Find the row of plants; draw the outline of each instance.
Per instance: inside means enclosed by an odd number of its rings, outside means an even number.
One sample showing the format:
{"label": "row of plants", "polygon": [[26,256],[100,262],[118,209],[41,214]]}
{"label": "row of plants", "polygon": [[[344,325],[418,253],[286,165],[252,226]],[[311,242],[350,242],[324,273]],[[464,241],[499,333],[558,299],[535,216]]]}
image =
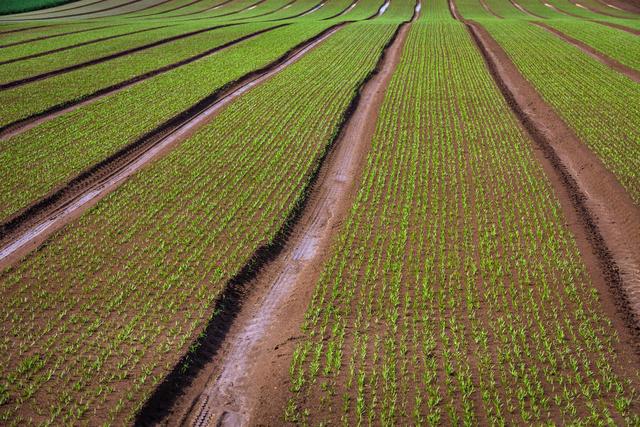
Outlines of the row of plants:
{"label": "row of plants", "polygon": [[640,106],[628,101],[640,98],[640,86],[629,78],[595,60],[577,48],[538,27],[522,22],[504,22],[486,20],[483,25],[505,50],[526,79],[530,81],[546,101],[558,112],[577,135],[593,152],[597,154],[625,188],[636,203],[640,203],[640,159],[639,153],[640,131],[636,125],[640,120]]}
{"label": "row of plants", "polygon": [[412,26],[400,62],[387,92],[356,198],[321,271],[290,366],[290,399],[283,415],[288,422],[318,425],[570,425],[638,424],[640,379],[633,351],[622,342],[605,311],[610,302],[608,294],[601,295],[591,281],[553,190],[534,153],[533,145],[519,125],[485,67],[484,61],[463,25],[450,19],[445,1],[425,3],[421,20]]}
{"label": "row of plants", "polygon": [[[365,76],[369,74],[396,28],[394,24],[348,24],[293,64],[233,102],[200,131],[134,177],[14,267],[0,274],[2,296],[0,314],[0,419],[8,425],[38,424],[51,425],[102,422],[118,425],[128,422],[159,382],[172,369],[213,316],[213,303],[231,277],[237,274],[260,246],[271,243],[304,195],[305,188],[338,131],[344,113]],[[309,24],[279,33],[282,38],[308,37],[322,26]],[[210,72],[228,67],[207,67]]]}
{"label": "row of plants", "polygon": [[[329,23],[312,24],[282,27],[248,40],[219,53],[157,76],[44,123],[24,133],[0,142],[0,218],[6,218],[92,165],[109,156],[124,146],[137,140],[160,125],[231,82],[274,61],[291,49],[329,27]],[[223,30],[218,36],[219,44],[273,24],[257,23]]]}

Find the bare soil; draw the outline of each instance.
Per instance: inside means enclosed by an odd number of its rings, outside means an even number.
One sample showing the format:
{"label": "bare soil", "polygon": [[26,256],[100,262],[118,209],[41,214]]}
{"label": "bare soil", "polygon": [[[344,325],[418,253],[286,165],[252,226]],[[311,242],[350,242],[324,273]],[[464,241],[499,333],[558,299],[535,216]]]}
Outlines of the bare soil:
{"label": "bare soil", "polygon": [[601,21],[597,20],[599,21],[593,21],[600,24],[624,31],[629,33],[632,34],[640,36],[640,30],[638,30],[618,24],[605,21]]}
{"label": "bare soil", "polygon": [[296,339],[317,278],[332,242],[349,210],[357,188],[358,180],[369,150],[378,115],[386,89],[400,57],[408,29],[406,23],[398,31],[385,51],[372,78],[363,86],[359,96],[352,104],[355,108],[339,134],[321,168],[304,209],[281,253],[261,271],[246,287],[250,290],[217,354],[210,360],[179,398],[163,424],[172,425],[277,425],[281,424],[289,382],[288,368]]}
{"label": "bare soil", "polygon": [[92,166],[73,179],[18,214],[0,226],[0,270],[11,265],[39,246],[53,233],[76,218],[124,182],[127,178],[153,161],[159,158],[211,120],[219,111],[235,99],[297,61],[314,47],[345,24],[337,24],[295,47],[276,61],[231,83],[165,123],[137,141],[129,145],[97,164]]}
{"label": "bare soil", "polygon": [[55,76],[68,73],[80,69],[112,60],[118,58],[126,56],[155,47],[163,45],[174,41],[183,39],[214,30],[232,26],[241,25],[237,23],[218,25],[181,34],[158,40],[154,42],[132,48],[101,57],[55,70],[47,72],[1,84],[0,85],[0,91],[9,89]]}
{"label": "bare soil", "polygon": [[506,53],[480,24],[466,20],[468,27],[486,60],[493,75],[508,102],[532,138],[542,150],[544,157],[539,157],[543,163],[548,163],[547,168],[553,171],[551,180],[558,193],[568,195],[561,200],[565,212],[573,210],[578,221],[568,224],[576,236],[584,235],[589,245],[581,248],[587,268],[594,276],[594,283],[601,288],[601,294],[609,292],[615,304],[615,312],[608,313],[624,341],[631,344],[636,351],[640,350],[640,249],[640,211],[614,176],[575,134],[553,109],[545,102],[535,89],[520,73]]}
{"label": "bare soil", "polygon": [[249,39],[269,31],[282,27],[287,24],[283,24],[255,32],[210,49],[188,58],[142,74],[116,84],[103,88],[93,93],[78,99],[65,102],[54,106],[42,112],[0,127],[0,139],[8,139],[25,132],[43,123],[86,105],[90,104],[98,100],[121,91],[134,85],[159,75],[196,61],[229,48]]}
{"label": "bare soil", "polygon": [[[66,36],[69,35],[98,30],[108,28],[114,28],[123,24],[119,24],[115,25],[111,25],[88,28],[88,29],[77,30],[63,33],[59,33],[52,35],[35,37],[2,45],[0,45],[0,49],[15,46],[48,39]],[[46,27],[55,27],[60,25],[49,25],[33,28],[22,29],[9,31],[3,34],[19,32],[37,29],[40,29]]]}
{"label": "bare soil", "polygon": [[625,75],[640,84],[640,73],[634,69],[623,64],[588,45],[542,22],[534,22],[533,24],[545,29],[563,40],[573,45],[603,64],[620,73]]}

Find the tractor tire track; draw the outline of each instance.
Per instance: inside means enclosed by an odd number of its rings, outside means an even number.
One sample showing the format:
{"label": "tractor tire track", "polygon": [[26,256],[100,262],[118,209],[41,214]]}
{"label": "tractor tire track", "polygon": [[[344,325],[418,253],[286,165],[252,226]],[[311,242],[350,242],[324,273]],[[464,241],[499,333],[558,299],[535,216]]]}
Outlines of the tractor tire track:
{"label": "tractor tire track", "polygon": [[209,121],[224,107],[241,95],[296,61],[321,40],[344,24],[340,23],[332,26],[310,39],[297,45],[278,59],[263,67],[247,74],[238,80],[229,83],[155,129],[96,164],[91,166],[63,185],[0,225],[0,270],[9,266],[44,242],[47,237],[77,217],[119,186],[130,176],[158,157],[167,152]]}
{"label": "tractor tire track", "polygon": [[640,355],[640,210],[614,176],[577,136],[555,111],[522,75],[503,49],[480,24],[460,17],[455,8],[454,0],[449,0],[452,15],[465,24],[471,36],[484,58],[490,72],[508,104],[531,138],[543,152],[538,157],[560,199],[561,205],[566,214],[577,219],[567,225],[578,241],[585,240],[581,252],[595,284],[604,295],[611,295],[615,307],[612,314],[612,321],[624,341],[628,341],[635,352]]}
{"label": "tractor tire track", "polygon": [[592,22],[594,22],[616,29],[638,36],[640,36],[640,30],[635,29],[618,24],[610,22],[604,21],[596,20]]}
{"label": "tractor tire track", "polygon": [[192,31],[162,39],[154,42],[132,48],[87,61],[62,68],[2,84],[0,84],[0,91],[6,90],[46,79],[52,77],[61,75],[94,65],[99,64],[156,47],[179,40],[187,38],[207,32],[231,26],[240,25],[240,23],[233,23],[231,24],[221,24],[206,28]]}
{"label": "tractor tire track", "polygon": [[[80,5],[75,4],[77,3],[72,3],[69,5],[64,5],[58,8],[49,8],[35,11],[27,12],[23,12],[29,14],[29,16],[46,14],[49,13],[66,12],[70,10],[73,10],[85,7],[94,5],[100,3],[102,3],[109,0],[96,0],[92,2]],[[72,6],[70,7],[63,7],[65,6]]]}
{"label": "tractor tire track", "polygon": [[544,29],[557,37],[581,50],[583,52],[611,69],[628,77],[637,83],[640,83],[640,73],[634,69],[623,64],[588,45],[548,25],[541,22],[532,22],[532,24]]}
{"label": "tractor tire track", "polygon": [[[399,26],[385,47],[375,67],[363,81],[346,111],[339,132],[330,144],[298,206],[290,215],[275,244],[256,255],[257,263],[250,263],[246,273],[240,275],[238,280],[231,281],[220,300],[226,302],[226,308],[209,325],[224,322],[223,331],[207,331],[204,339],[210,342],[197,365],[201,366],[186,386],[174,388],[174,396],[181,395],[171,414],[162,423],[202,427],[210,425],[279,425],[286,396],[265,395],[264,391],[281,385],[287,370],[285,365],[291,355],[293,343],[315,284],[314,279],[342,222],[348,213],[356,193],[360,174],[370,150],[378,116],[388,85],[399,61],[409,27],[407,22]],[[165,401],[161,394],[154,399]],[[414,19],[420,10],[416,6]]]}

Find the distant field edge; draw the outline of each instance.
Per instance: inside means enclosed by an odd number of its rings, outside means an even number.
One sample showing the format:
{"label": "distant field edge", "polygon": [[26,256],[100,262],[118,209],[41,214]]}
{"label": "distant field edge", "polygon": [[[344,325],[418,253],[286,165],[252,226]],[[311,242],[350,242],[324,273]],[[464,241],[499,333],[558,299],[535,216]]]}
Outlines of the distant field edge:
{"label": "distant field edge", "polygon": [[0,3],[0,15],[5,15],[28,12],[48,8],[62,5],[74,2],[79,0],[5,0]]}

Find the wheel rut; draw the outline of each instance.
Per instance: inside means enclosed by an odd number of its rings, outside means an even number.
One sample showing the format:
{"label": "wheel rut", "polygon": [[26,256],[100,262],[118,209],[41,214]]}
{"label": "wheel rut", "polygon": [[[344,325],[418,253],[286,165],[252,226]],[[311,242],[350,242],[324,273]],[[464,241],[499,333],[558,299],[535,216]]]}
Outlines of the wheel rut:
{"label": "wheel rut", "polygon": [[593,58],[612,69],[628,77],[634,81],[640,84],[640,72],[619,62],[586,44],[556,29],[551,26],[541,22],[533,22],[531,23],[546,30],[557,37],[574,46]]}
{"label": "wheel rut", "polygon": [[332,26],[310,39],[296,46],[277,60],[262,68],[254,71],[216,91],[187,110],[169,120],[143,137],[89,168],[49,195],[39,200],[22,212],[0,226],[0,270],[8,267],[39,246],[53,233],[80,215],[125,182],[127,178],[151,162],[165,154],[211,120],[220,110],[240,96],[302,58],[305,54],[342,27],[346,23],[340,23]]}
{"label": "wheel rut", "polygon": [[371,146],[378,115],[390,80],[399,61],[410,24],[405,22],[398,29],[384,50],[375,69],[362,85],[345,114],[343,125],[316,174],[299,212],[292,214],[296,218],[290,231],[282,233],[289,236],[275,255],[250,278],[241,284],[236,283],[233,289],[245,288],[243,297],[233,302],[237,313],[226,319],[230,324],[224,336],[218,338],[218,345],[188,385],[173,392],[180,395],[170,415],[161,423],[169,425],[203,426],[250,425],[256,424],[277,425],[282,423],[282,415],[279,411],[286,403],[287,368],[315,282],[335,236],[348,213],[357,190],[357,184]]}
{"label": "wheel rut", "polygon": [[537,156],[550,179],[567,217],[576,219],[569,222],[568,227],[575,235],[586,265],[596,286],[604,297],[610,297],[612,309],[608,310],[606,300],[603,305],[623,340],[639,355],[640,348],[640,210],[614,176],[578,137],[555,111],[522,75],[503,49],[479,23],[464,19],[457,13],[453,0],[449,0],[452,15],[465,24],[484,58],[491,74],[513,112],[541,151]]}

